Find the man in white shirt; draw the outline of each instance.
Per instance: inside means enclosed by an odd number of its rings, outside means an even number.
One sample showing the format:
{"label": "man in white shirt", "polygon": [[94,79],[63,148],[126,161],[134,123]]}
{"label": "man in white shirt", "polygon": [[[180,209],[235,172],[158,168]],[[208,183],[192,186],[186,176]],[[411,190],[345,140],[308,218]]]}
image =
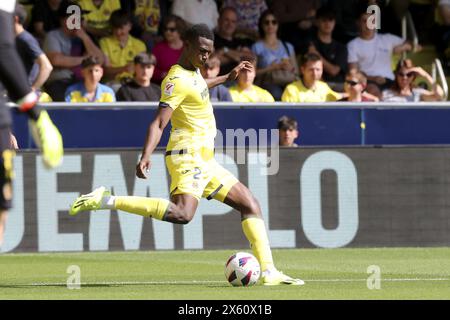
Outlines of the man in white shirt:
{"label": "man in white shirt", "polygon": [[374,94],[379,96],[380,91],[391,86],[395,78],[392,69],[392,54],[400,54],[406,51],[410,51],[414,48],[410,43],[397,36],[390,34],[378,34],[376,30],[371,28],[368,22],[370,15],[365,12],[360,15],[358,23],[359,25],[359,36],[348,43],[348,57],[349,69],[358,69],[366,74],[370,85],[367,90]]}
{"label": "man in white shirt", "polygon": [[191,24],[195,24],[204,23],[212,30],[217,26],[219,15],[217,5],[214,0],[174,0],[172,6],[172,14],[176,15],[182,18],[186,21]]}

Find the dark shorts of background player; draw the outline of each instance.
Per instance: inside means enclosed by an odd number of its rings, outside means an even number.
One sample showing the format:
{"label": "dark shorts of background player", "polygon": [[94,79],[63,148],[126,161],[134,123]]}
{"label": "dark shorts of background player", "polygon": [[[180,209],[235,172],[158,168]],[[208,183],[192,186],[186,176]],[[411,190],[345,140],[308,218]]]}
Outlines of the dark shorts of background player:
{"label": "dark shorts of background player", "polygon": [[13,163],[13,159],[15,152],[11,150],[10,143],[10,127],[6,126],[0,128],[0,210],[6,210],[11,208],[12,202],[12,187],[13,169],[12,167]]}

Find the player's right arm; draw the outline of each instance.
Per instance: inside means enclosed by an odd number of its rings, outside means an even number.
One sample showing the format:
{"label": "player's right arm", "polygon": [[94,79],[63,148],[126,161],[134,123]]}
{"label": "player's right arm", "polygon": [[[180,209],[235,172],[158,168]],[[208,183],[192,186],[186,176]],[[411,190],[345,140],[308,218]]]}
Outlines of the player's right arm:
{"label": "player's right arm", "polygon": [[173,108],[160,104],[160,106],[154,119],[149,126],[147,132],[146,141],[142,153],[140,160],[136,167],[136,176],[143,179],[147,179],[146,173],[149,171],[151,164],[150,157],[153,152],[160,141],[163,132],[165,128],[169,122],[173,112]]}

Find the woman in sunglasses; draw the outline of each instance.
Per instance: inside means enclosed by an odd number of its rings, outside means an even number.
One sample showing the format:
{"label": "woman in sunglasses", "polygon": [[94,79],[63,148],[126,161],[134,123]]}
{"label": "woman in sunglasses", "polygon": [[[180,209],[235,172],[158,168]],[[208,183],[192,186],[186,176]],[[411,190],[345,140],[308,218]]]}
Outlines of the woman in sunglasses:
{"label": "woman in sunglasses", "polygon": [[270,77],[266,76],[277,70],[283,70],[292,73],[292,80],[287,83],[294,81],[295,77],[298,73],[298,67],[294,48],[291,43],[283,41],[279,39],[279,26],[277,18],[272,11],[267,10],[261,14],[259,22],[259,31],[261,40],[257,41],[251,48],[257,57],[258,64],[256,73],[259,80],[257,80],[258,85],[267,90],[271,93],[275,100],[280,101],[285,85],[281,85],[278,83],[269,83]]}
{"label": "woman in sunglasses", "polygon": [[152,79],[155,83],[160,84],[172,66],[177,63],[183,48],[183,42],[181,35],[184,31],[186,27],[186,22],[181,18],[175,15],[169,15],[165,20],[163,24],[163,41],[156,44],[152,52],[156,59],[157,63],[155,67],[154,75]]}
{"label": "woman in sunglasses", "polygon": [[[432,78],[422,67],[415,67],[410,59],[406,59],[399,62],[395,70],[395,81],[392,87],[383,91],[382,94],[382,101],[391,102],[408,102],[431,101],[442,101],[444,96],[442,88],[438,84],[434,83]],[[423,89],[414,85],[414,82],[418,76],[424,78],[432,89],[432,90]]]}

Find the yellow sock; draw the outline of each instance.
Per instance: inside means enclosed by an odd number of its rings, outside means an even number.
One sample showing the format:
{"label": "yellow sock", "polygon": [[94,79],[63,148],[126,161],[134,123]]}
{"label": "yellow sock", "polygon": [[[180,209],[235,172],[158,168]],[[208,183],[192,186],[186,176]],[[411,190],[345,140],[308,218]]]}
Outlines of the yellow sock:
{"label": "yellow sock", "polygon": [[115,209],[117,209],[128,212],[140,215],[146,217],[151,217],[159,220],[163,220],[165,214],[169,206],[170,202],[166,199],[154,198],[139,197],[133,196],[116,196],[114,204]]}
{"label": "yellow sock", "polygon": [[274,265],[265,225],[263,220],[259,218],[249,218],[242,221],[242,226],[244,233],[246,237],[249,241],[254,254],[258,260],[260,264],[262,272],[274,268]]}

